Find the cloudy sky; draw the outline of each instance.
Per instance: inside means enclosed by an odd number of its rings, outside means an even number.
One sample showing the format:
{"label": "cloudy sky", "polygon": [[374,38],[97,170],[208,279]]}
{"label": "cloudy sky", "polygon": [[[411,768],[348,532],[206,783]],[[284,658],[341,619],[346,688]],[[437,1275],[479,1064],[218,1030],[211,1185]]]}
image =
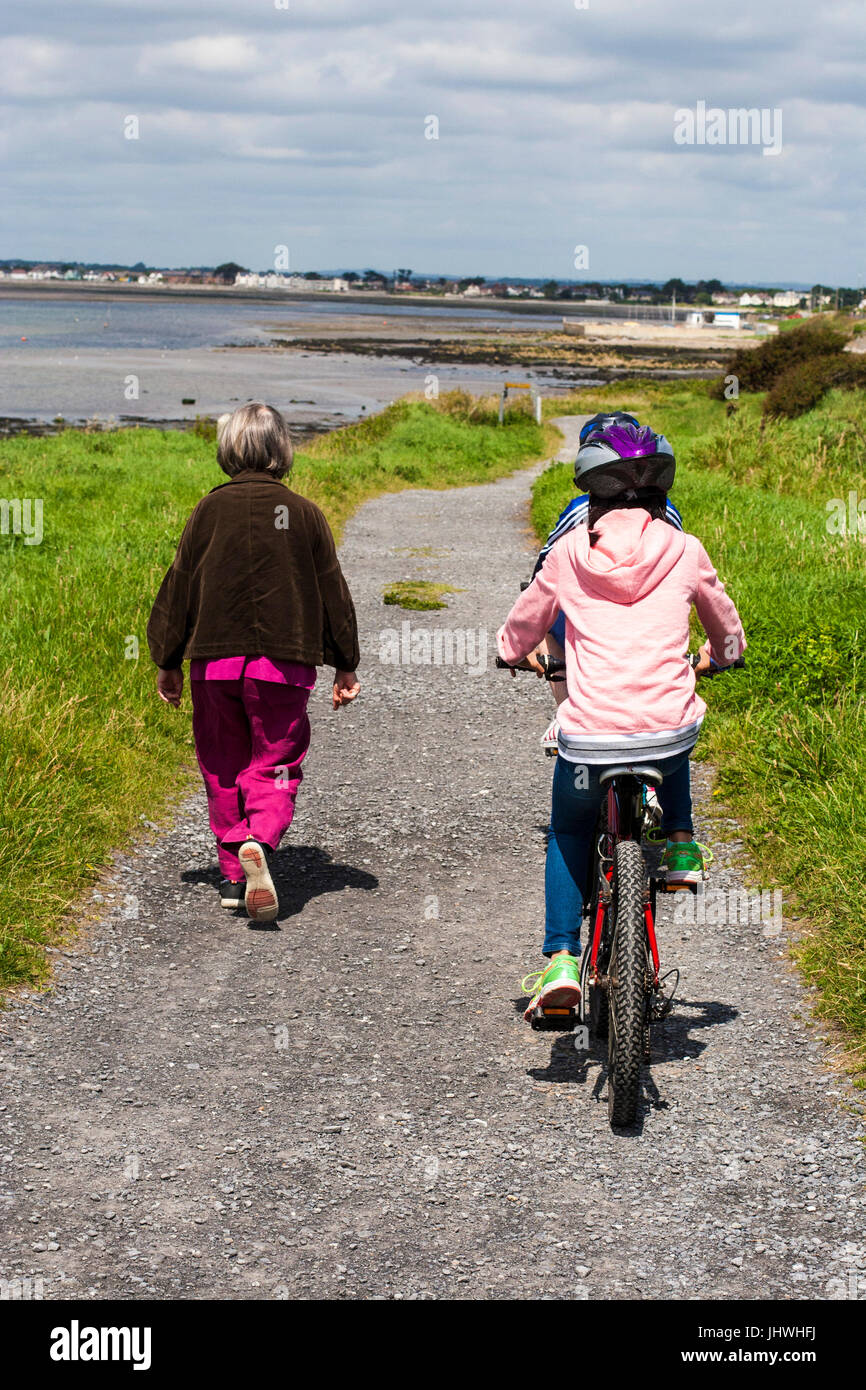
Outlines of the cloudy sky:
{"label": "cloudy sky", "polygon": [[[273,264],[275,246],[288,245],[292,270],[407,266],[431,273],[574,277],[574,247],[587,246],[589,278],[670,276],[863,285],[866,6],[859,0],[585,0],[419,0],[44,0],[5,6],[2,76],[0,255],[163,264],[214,264],[230,258],[258,269]],[[782,150],[766,157],[758,144],[676,144],[674,112],[710,108],[748,107],[782,112]],[[138,140],[123,136],[129,116],[138,118]],[[424,138],[429,116],[437,117],[439,139]]]}

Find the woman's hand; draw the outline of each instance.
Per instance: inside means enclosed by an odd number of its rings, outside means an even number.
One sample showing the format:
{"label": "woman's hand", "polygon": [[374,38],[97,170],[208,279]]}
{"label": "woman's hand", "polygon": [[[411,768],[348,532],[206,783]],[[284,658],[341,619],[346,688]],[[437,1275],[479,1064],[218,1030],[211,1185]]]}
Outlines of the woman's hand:
{"label": "woman's hand", "polygon": [[351,703],[357,696],[360,690],[360,685],[355,672],[351,672],[336,670],[333,688],[333,706],[335,710],[346,704]]}
{"label": "woman's hand", "polygon": [[167,669],[160,668],[158,672],[157,687],[159,698],[174,707],[179,707],[183,688],[183,668]]}

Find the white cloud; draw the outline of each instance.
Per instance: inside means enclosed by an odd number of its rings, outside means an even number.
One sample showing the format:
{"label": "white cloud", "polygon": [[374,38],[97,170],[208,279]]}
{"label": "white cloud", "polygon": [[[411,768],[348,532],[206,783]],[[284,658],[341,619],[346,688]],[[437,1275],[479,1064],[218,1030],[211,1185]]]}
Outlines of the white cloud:
{"label": "white cloud", "polygon": [[163,45],[146,45],[142,51],[138,66],[143,74],[154,73],[159,74],[177,68],[187,72],[207,74],[248,73],[261,69],[266,60],[253,41],[246,36],[233,34],[215,35],[198,35]]}
{"label": "white cloud", "polygon": [[[289,12],[236,0],[154,0],[145,7],[136,0],[44,0],[38,8],[20,6],[5,16],[2,175],[8,194],[0,214],[1,254],[109,257],[108,245],[136,243],[135,259],[188,262],[228,258],[264,265],[273,242],[296,238],[298,266],[409,263],[419,268],[569,275],[574,242],[593,239],[592,275],[733,275],[855,281],[862,263],[855,237],[862,218],[861,150],[866,120],[857,51],[866,36],[866,7],[837,0],[758,7],[748,0],[596,0],[579,12],[565,0],[402,0],[293,0]],[[700,99],[711,105],[782,107],[785,146],[779,159],[764,159],[755,147],[699,149],[673,145],[673,112]],[[140,140],[123,140],[123,117],[139,115]],[[440,140],[424,140],[424,117],[440,119]]]}

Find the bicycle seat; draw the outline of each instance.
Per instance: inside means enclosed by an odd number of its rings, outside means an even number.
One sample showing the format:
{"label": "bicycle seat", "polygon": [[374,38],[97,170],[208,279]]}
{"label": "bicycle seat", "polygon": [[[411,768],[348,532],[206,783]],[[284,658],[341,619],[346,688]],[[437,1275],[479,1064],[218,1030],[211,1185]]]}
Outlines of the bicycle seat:
{"label": "bicycle seat", "polygon": [[612,766],[604,769],[600,774],[599,783],[603,786],[609,781],[619,776],[629,775],[635,777],[640,781],[656,786],[660,785],[663,780],[663,776],[657,767],[635,763]]}

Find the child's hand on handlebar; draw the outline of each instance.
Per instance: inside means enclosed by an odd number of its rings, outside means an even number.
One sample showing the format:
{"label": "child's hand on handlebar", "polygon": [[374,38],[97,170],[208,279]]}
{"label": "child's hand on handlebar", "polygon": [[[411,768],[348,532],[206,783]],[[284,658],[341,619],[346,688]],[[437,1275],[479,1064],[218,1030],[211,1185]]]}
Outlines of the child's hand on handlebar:
{"label": "child's hand on handlebar", "polygon": [[694,668],[696,677],[699,678],[710,670],[711,666],[710,649],[710,644],[707,640],[699,649],[698,655],[699,659]]}
{"label": "child's hand on handlebar", "polygon": [[[546,674],[545,670],[539,660],[539,655],[543,655],[539,649],[528,654],[525,660],[529,668],[535,671],[537,677],[544,678]],[[515,671],[512,675],[516,675]]]}

